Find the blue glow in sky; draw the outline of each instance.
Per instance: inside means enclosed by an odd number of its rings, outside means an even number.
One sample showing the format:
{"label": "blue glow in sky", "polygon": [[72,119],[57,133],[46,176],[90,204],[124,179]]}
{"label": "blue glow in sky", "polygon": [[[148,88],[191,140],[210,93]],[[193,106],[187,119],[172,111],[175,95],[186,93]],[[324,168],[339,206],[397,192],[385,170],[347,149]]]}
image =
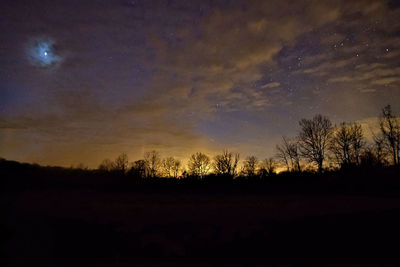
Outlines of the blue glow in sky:
{"label": "blue glow in sky", "polygon": [[55,64],[60,61],[60,57],[59,56],[55,54],[54,47],[54,41],[50,40],[36,40],[30,48],[29,53],[30,58],[32,63],[39,66],[43,67],[47,67]]}

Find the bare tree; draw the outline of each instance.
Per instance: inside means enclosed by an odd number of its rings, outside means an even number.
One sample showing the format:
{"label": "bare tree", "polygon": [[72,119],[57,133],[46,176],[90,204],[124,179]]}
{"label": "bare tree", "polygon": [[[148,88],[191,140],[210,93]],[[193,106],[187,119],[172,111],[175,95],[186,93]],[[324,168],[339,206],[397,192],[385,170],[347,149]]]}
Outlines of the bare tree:
{"label": "bare tree", "polygon": [[156,177],[160,169],[162,161],[161,162],[161,158],[159,152],[158,152],[154,150],[145,153],[144,158],[144,159],[149,170],[149,176],[152,177]]}
{"label": "bare tree", "polygon": [[181,162],[178,160],[172,157],[168,157],[162,160],[162,166],[164,174],[164,175],[170,178],[172,177],[176,178],[178,175],[180,168]]}
{"label": "bare tree", "polygon": [[210,158],[206,155],[200,152],[191,155],[188,165],[188,172],[192,175],[202,178],[209,172],[211,166],[210,165]]}
{"label": "bare tree", "polygon": [[177,159],[175,159],[174,162],[174,164],[172,168],[173,177],[176,178],[177,178],[179,173],[181,169],[181,161]]}
{"label": "bare tree", "polygon": [[89,168],[88,166],[83,163],[79,163],[75,166],[71,166],[71,168],[81,170],[88,170]]}
{"label": "bare tree", "polygon": [[276,163],[274,159],[271,157],[260,162],[260,166],[259,171],[261,176],[271,176],[271,175],[275,174],[276,167]]}
{"label": "bare tree", "polygon": [[391,155],[392,159],[394,165],[398,165],[400,162],[400,122],[399,118],[393,115],[392,110],[390,104],[382,109],[382,115],[380,119],[380,129],[386,143],[386,145]]}
{"label": "bare tree", "polygon": [[381,153],[382,151],[378,148],[380,147],[373,144],[372,145],[366,146],[360,156],[360,165],[367,168],[374,168],[381,167],[388,164],[387,159],[386,161],[386,156],[382,156],[385,155]]}
{"label": "bare tree", "polygon": [[167,157],[162,160],[162,167],[164,175],[169,178],[171,177],[172,170],[174,163],[174,158],[172,157]]}
{"label": "bare tree", "polygon": [[289,156],[291,159],[292,165],[292,169],[295,171],[301,171],[300,158],[299,144],[298,140],[291,140],[289,144],[288,150]]}
{"label": "bare tree", "polygon": [[136,177],[143,178],[147,177],[149,174],[149,168],[145,160],[141,159],[134,162],[132,164],[130,171],[131,174]]}
{"label": "bare tree", "polygon": [[283,137],[283,144],[279,145],[276,145],[276,156],[281,163],[286,166],[288,172],[289,171],[290,171],[292,166],[289,155],[288,151],[288,147],[286,146],[285,137]]}
{"label": "bare tree", "polygon": [[284,164],[289,172],[291,170],[297,171],[301,171],[299,145],[298,141],[294,139],[290,139],[284,136],[282,138],[282,142],[281,144],[276,146],[276,150],[277,150],[276,156],[280,162]]}
{"label": "bare tree", "polygon": [[351,128],[353,140],[352,139],[353,158],[354,162],[358,165],[360,164],[360,158],[364,148],[365,150],[366,142],[364,139],[364,135],[361,124],[354,123]]}
{"label": "bare tree", "polygon": [[98,168],[99,170],[109,172],[113,170],[114,168],[114,163],[109,159],[104,159],[101,164],[100,164]]}
{"label": "bare tree", "polygon": [[228,152],[228,150],[224,150],[220,155],[215,156],[213,166],[216,174],[221,175],[228,175],[234,177],[236,174],[236,170],[238,165],[239,159],[239,155],[237,152],[235,155],[231,152]]}
{"label": "bare tree", "polygon": [[301,155],[306,158],[310,162],[315,162],[318,168],[318,172],[322,172],[326,152],[332,132],[332,124],[330,120],[326,117],[318,114],[311,120],[306,119],[302,119],[299,123],[301,130],[299,136],[299,142]]}
{"label": "bare tree", "polygon": [[387,164],[387,157],[388,155],[385,142],[385,138],[381,133],[377,135],[373,133],[373,139],[374,143],[372,148],[371,151],[372,152],[375,154],[378,162],[382,163],[383,166],[386,162]]}
{"label": "bare tree", "polygon": [[250,156],[246,158],[243,165],[242,172],[245,175],[249,177],[255,176],[257,171],[258,160],[257,157],[253,156]]}
{"label": "bare tree", "polygon": [[126,173],[128,169],[128,165],[129,163],[127,154],[123,153],[122,154],[118,156],[114,162],[114,168],[115,170],[120,172],[124,174]]}
{"label": "bare tree", "polygon": [[361,125],[356,123],[348,124],[343,122],[335,130],[330,141],[329,148],[334,155],[338,164],[342,167],[347,166],[354,164],[358,165],[360,162],[361,151],[365,144],[363,133]]}

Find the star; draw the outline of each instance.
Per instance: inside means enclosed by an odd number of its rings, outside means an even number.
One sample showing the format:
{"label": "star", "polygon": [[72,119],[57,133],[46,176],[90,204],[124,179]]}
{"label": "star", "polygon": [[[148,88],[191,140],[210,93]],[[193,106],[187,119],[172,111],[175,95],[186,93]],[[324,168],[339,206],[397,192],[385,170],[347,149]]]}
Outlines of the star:
{"label": "star", "polygon": [[62,59],[55,53],[54,46],[54,41],[50,39],[39,39],[32,43],[28,52],[29,56],[30,62],[34,65],[42,67],[48,67],[52,66],[60,61]]}

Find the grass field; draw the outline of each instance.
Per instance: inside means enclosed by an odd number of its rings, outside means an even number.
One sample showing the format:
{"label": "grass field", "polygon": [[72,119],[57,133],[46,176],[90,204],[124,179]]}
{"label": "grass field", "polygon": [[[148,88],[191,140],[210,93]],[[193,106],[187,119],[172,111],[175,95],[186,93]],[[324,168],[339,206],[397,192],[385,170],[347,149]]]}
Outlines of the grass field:
{"label": "grass field", "polygon": [[223,263],[244,262],[268,262],[280,260],[334,261],[349,259],[353,261],[378,261],[397,260],[400,240],[400,197],[364,195],[323,195],[216,193],[197,193],[167,192],[161,193],[118,192],[83,189],[40,189],[31,190],[10,191],[2,193],[1,200],[7,207],[1,223],[2,238],[4,242],[2,259],[6,263],[30,264],[34,263],[66,265],[105,263],[158,263],[219,262]]}

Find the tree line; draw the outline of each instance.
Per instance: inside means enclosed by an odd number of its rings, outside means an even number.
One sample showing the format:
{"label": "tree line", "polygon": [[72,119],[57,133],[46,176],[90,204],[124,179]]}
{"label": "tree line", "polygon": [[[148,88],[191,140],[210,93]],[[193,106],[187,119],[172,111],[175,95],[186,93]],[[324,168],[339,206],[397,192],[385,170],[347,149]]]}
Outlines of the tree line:
{"label": "tree line", "polygon": [[212,158],[202,152],[198,152],[191,155],[185,168],[180,160],[173,157],[162,158],[159,152],[154,150],[145,153],[144,158],[130,163],[128,157],[124,152],[113,161],[106,159],[99,165],[98,169],[103,172],[117,173],[142,178],[166,177],[171,178],[203,178],[208,175],[232,178],[237,177],[256,177],[260,178],[274,175],[279,168],[289,172],[316,171],[320,173],[327,169],[342,169],[360,167],[378,167],[400,164],[400,118],[394,114],[389,104],[383,108],[379,120],[379,131],[373,134],[373,142],[367,142],[361,124],[354,122],[344,122],[334,126],[328,117],[318,114],[311,119],[303,119],[299,121],[300,130],[297,136],[291,137],[282,136],[281,144],[276,145],[276,152],[275,156],[260,161],[256,156],[249,156],[244,159],[241,167],[239,167],[240,155],[226,150]]}

